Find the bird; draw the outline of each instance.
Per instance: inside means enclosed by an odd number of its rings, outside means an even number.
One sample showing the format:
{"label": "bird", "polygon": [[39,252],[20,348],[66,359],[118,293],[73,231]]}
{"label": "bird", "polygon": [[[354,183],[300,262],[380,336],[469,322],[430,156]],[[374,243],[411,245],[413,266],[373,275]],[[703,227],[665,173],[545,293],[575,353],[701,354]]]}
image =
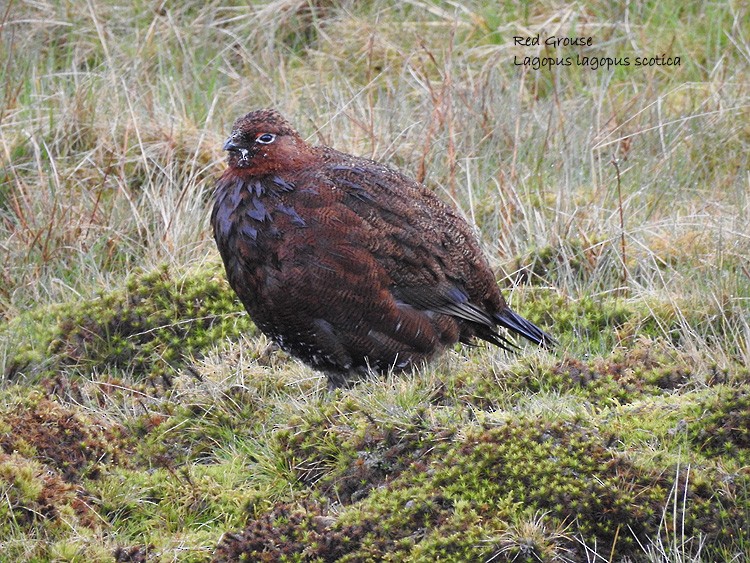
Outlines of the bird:
{"label": "bird", "polygon": [[402,372],[419,367],[458,342],[472,344],[479,338],[508,351],[518,348],[506,335],[519,335],[544,348],[553,349],[556,339],[508,307],[474,231],[460,213],[426,186],[391,167],[327,147],[310,145],[276,109],[255,110],[236,120],[222,150],[227,151],[227,167],[216,184],[210,223],[229,283],[258,329],[280,348],[327,375],[329,388],[348,387],[367,373]]}

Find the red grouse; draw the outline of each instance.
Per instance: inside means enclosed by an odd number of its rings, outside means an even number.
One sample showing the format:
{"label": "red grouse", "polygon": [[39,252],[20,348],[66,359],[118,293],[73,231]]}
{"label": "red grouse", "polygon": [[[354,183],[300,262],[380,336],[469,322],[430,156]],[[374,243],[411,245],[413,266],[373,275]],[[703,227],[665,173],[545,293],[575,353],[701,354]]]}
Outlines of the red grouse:
{"label": "red grouse", "polygon": [[321,146],[309,146],[277,111],[268,108],[250,113],[237,120],[223,148],[228,152],[228,167],[217,184],[211,220],[215,238],[231,284],[258,328],[283,349],[327,374],[331,386],[346,385],[355,372],[401,370],[423,363],[458,341],[469,343],[475,336],[507,350],[513,346],[496,328],[504,328],[542,346],[551,347],[556,340],[508,307],[469,224],[425,186],[387,166]]}

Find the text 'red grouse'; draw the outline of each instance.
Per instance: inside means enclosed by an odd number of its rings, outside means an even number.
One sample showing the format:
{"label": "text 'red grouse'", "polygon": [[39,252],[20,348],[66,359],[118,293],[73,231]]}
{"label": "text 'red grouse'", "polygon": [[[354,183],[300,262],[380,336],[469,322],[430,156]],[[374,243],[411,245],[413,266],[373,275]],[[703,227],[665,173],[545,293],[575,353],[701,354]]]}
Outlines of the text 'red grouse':
{"label": "text 'red grouse'", "polygon": [[228,167],[217,184],[211,222],[229,282],[259,329],[285,350],[327,374],[331,387],[348,384],[356,372],[402,370],[419,365],[458,341],[469,343],[476,337],[506,349],[514,345],[497,330],[499,326],[547,348],[555,343],[552,337],[508,307],[469,224],[425,186],[387,166],[325,147],[308,145],[277,111],[263,108],[237,120],[223,148],[228,152]]}

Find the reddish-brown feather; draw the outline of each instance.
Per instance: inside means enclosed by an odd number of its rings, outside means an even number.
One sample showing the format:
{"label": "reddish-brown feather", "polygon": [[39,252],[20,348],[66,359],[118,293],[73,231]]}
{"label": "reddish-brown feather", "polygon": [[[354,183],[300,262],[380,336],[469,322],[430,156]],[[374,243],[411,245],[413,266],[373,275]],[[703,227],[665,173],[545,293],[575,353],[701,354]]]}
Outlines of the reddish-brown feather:
{"label": "reddish-brown feather", "polygon": [[229,151],[228,167],[217,184],[212,220],[215,237],[230,283],[258,327],[287,351],[328,374],[331,385],[347,384],[353,371],[406,369],[424,362],[457,341],[469,342],[476,336],[505,348],[513,345],[496,330],[500,326],[549,348],[555,339],[508,308],[470,226],[452,209],[421,184],[383,165],[324,147],[309,146],[279,113],[273,110],[258,110],[238,119],[224,148]]}

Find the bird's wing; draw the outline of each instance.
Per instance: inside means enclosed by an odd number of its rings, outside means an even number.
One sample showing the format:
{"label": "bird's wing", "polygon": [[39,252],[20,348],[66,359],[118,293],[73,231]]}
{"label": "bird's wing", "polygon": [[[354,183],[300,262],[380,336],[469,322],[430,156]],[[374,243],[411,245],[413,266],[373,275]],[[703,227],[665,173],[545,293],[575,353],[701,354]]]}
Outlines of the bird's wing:
{"label": "bird's wing", "polygon": [[491,315],[505,306],[492,272],[481,250],[471,227],[459,214],[425,187],[384,166],[366,161],[351,161],[329,165],[328,179],[347,196],[346,206],[359,216],[364,225],[373,235],[364,240],[373,256],[391,276],[393,289],[397,298],[418,307],[452,315],[471,322],[492,326],[498,324]]}
{"label": "bird's wing", "polygon": [[515,347],[495,329],[499,325],[540,345],[551,347],[556,343],[552,337],[507,307],[471,226],[454,210],[424,186],[385,166],[332,151],[327,171],[328,180],[347,195],[346,206],[358,215],[374,235],[367,240],[369,252],[391,277],[391,292],[397,300],[419,309],[447,315],[469,324],[462,326],[461,341],[470,341],[472,336],[477,336],[506,349]]}

